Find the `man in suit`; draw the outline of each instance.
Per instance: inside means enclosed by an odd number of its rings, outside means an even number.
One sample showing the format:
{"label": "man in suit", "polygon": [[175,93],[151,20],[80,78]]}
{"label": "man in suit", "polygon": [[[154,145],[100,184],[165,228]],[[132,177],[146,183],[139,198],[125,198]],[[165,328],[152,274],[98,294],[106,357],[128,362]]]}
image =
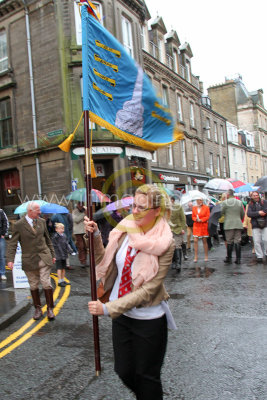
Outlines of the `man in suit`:
{"label": "man in suit", "polygon": [[20,242],[22,253],[22,268],[27,276],[29,283],[32,297],[35,308],[35,312],[33,317],[36,321],[41,318],[42,314],[41,304],[39,290],[39,283],[41,283],[45,294],[47,306],[47,316],[50,321],[55,318],[53,311],[53,291],[50,278],[50,273],[53,263],[55,263],[55,252],[46,227],[46,221],[40,217],[40,206],[34,202],[29,202],[27,209],[27,215],[15,223],[12,237],[9,241],[7,255],[8,265],[12,270],[18,241]]}
{"label": "man in suit", "polygon": [[240,265],[241,259],[241,235],[243,228],[242,220],[243,220],[245,214],[244,209],[242,202],[234,197],[234,191],[230,189],[227,192],[227,199],[221,203],[222,211],[222,216],[224,216],[224,228],[227,244],[227,256],[224,262],[227,263],[232,263],[232,253],[233,247],[235,244],[236,258],[235,263]]}

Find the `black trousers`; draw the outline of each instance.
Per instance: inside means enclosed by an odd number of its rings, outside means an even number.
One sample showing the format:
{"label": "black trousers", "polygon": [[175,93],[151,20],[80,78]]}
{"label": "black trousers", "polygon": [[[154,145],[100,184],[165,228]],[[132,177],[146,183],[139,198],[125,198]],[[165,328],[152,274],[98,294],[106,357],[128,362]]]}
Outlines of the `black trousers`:
{"label": "black trousers", "polygon": [[115,364],[114,369],[126,386],[134,392],[138,400],[163,400],[163,394],[160,373],[163,362],[167,344],[167,323],[165,315],[159,318],[150,320],[138,320],[122,315],[112,321],[112,333],[114,354]]}

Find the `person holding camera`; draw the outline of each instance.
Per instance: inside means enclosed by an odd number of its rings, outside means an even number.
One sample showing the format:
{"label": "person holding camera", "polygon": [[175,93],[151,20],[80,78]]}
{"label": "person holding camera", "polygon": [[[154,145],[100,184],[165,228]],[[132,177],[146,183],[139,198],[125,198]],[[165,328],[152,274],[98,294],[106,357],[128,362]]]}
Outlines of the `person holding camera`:
{"label": "person holding camera", "polygon": [[255,191],[251,195],[251,200],[248,206],[247,216],[251,218],[252,230],[253,239],[255,251],[258,263],[261,263],[263,260],[263,256],[262,245],[263,243],[265,257],[267,254],[267,201],[260,198],[259,192]]}

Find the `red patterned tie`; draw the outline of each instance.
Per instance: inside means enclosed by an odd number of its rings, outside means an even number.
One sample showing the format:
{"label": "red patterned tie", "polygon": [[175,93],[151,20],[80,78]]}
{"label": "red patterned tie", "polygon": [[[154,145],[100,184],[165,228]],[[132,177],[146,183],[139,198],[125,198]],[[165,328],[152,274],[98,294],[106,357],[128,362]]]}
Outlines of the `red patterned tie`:
{"label": "red patterned tie", "polygon": [[122,297],[126,294],[131,292],[132,277],[131,274],[131,266],[133,262],[135,257],[140,251],[139,249],[133,256],[130,255],[132,248],[133,247],[128,246],[128,247],[125,260],[120,283],[118,297]]}

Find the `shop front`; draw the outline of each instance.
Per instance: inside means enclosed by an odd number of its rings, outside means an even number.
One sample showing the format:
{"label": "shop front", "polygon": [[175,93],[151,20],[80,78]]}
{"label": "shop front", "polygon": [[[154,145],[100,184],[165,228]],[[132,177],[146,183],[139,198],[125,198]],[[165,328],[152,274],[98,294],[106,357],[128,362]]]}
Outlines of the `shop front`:
{"label": "shop front", "polygon": [[[92,156],[97,177],[93,178],[92,181],[93,188],[97,189],[112,196],[113,195],[121,196],[127,194],[131,195],[137,187],[144,183],[152,182],[148,173],[149,167],[149,163],[152,158],[151,153],[146,151],[124,146],[92,146]],[[84,147],[77,147],[72,150],[72,178],[77,184],[77,188],[84,187],[85,156]]]}

